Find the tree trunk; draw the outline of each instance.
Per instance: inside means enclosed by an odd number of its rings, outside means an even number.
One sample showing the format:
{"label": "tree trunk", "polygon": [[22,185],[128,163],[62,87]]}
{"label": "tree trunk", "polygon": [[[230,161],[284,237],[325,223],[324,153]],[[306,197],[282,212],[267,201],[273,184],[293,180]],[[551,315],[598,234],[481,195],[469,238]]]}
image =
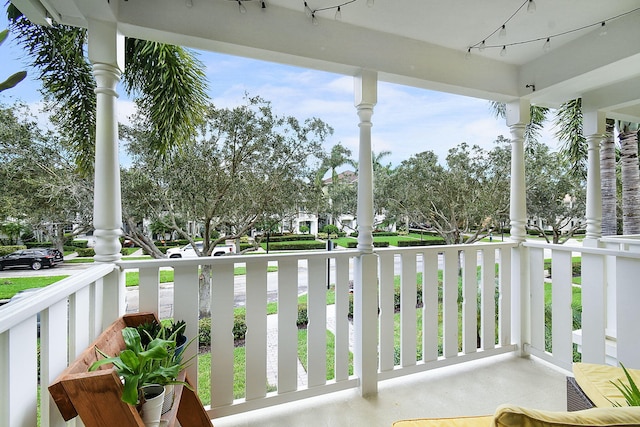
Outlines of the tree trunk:
{"label": "tree trunk", "polygon": [[624,235],[636,234],[640,234],[640,173],[638,159],[638,147],[637,132],[624,129],[620,133],[621,157],[622,181],[623,232]]}
{"label": "tree trunk", "polygon": [[601,159],[601,181],[602,203],[602,236],[617,235],[617,198],[616,175],[615,142],[613,134],[613,123],[607,120],[607,138],[603,141],[600,153]]}
{"label": "tree trunk", "polygon": [[201,265],[201,273],[199,277],[199,318],[201,319],[206,317],[210,317],[211,313],[211,297],[212,275],[212,270],[210,265]]}

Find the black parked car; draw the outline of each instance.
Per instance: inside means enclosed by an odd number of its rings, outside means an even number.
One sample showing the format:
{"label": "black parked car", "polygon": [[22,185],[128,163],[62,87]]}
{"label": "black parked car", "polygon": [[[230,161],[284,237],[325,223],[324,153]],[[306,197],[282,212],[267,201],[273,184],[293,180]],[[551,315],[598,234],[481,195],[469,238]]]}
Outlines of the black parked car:
{"label": "black parked car", "polygon": [[39,270],[44,266],[49,267],[53,267],[63,262],[64,261],[62,252],[56,249],[44,248],[33,248],[31,249],[20,250],[4,256],[0,257],[0,269],[15,267],[29,267],[35,270]]}

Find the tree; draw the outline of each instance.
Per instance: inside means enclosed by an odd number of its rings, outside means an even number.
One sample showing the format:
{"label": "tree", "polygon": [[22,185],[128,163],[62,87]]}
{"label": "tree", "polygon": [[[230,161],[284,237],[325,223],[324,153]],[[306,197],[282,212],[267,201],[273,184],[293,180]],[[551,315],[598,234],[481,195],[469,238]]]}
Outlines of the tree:
{"label": "tree", "polygon": [[605,140],[602,143],[600,152],[601,172],[601,179],[602,183],[601,187],[602,195],[602,236],[618,235],[618,207],[617,198],[616,149],[614,134],[614,128],[615,124],[613,120],[607,120],[607,132]]}
{"label": "tree", "polygon": [[[202,229],[203,251],[198,255],[211,255],[216,245],[226,239],[235,239],[244,235],[258,223],[274,220],[280,221],[301,199],[308,184],[307,178],[320,162],[323,141],[332,130],[319,119],[308,119],[303,123],[292,117],[280,117],[273,113],[270,103],[258,97],[247,97],[244,104],[231,109],[219,109],[210,104],[205,112],[206,121],[200,126],[197,136],[173,151],[160,163],[147,143],[148,132],[145,126],[139,124],[124,131],[134,163],[129,173],[137,177],[138,189],[133,188],[123,191],[124,212],[133,219],[127,223],[139,222],[143,211],[150,219],[159,221],[179,235],[193,244],[196,236],[181,225],[181,220],[196,222]],[[208,303],[206,278],[201,284],[201,300]],[[127,232],[132,239],[140,239],[140,235]],[[203,314],[208,310],[208,306],[200,306]]]}
{"label": "tree", "polygon": [[529,216],[537,220],[530,227],[538,230],[543,237],[549,242],[549,237],[546,232],[547,227],[551,229],[553,244],[563,244],[574,235],[576,231],[584,228],[585,197],[584,180],[570,171],[562,160],[564,154],[551,152],[548,146],[537,142],[530,142],[525,159],[527,178],[527,207]]}
{"label": "tree", "polygon": [[[88,175],[93,169],[95,134],[95,112],[96,108],[95,85],[91,65],[86,57],[87,30],[58,24],[46,27],[33,24],[11,3],[8,7],[9,21],[19,43],[31,59],[31,66],[37,69],[47,107],[65,137],[64,142],[71,151],[80,170]],[[127,38],[125,44],[125,58],[127,66],[123,75],[123,84],[128,95],[137,96],[138,116],[149,130],[148,142],[156,153],[163,155],[169,152],[172,146],[189,140],[201,119],[207,97],[204,68],[191,52],[180,47],[149,41]]]}
{"label": "tree", "polygon": [[465,142],[451,149],[446,159],[446,166],[439,165],[435,154],[429,151],[420,153],[401,163],[394,173],[396,192],[395,203],[392,209],[408,218],[408,222],[427,223],[449,244],[473,243],[483,237],[497,221],[508,209],[508,191],[509,179],[508,147],[499,145],[489,152],[477,146],[469,147]]}
{"label": "tree", "polygon": [[638,157],[638,125],[633,123],[619,121],[618,124],[621,154],[622,186],[623,231],[624,235],[640,234],[640,175]]}
{"label": "tree", "polygon": [[[10,222],[27,225],[34,230],[39,230],[48,236],[58,249],[62,249],[65,240],[90,229],[93,198],[92,192],[93,186],[91,181],[78,175],[70,156],[54,133],[41,131],[34,120],[29,118],[27,107],[15,106],[11,108],[0,108],[0,175],[3,188],[0,197],[0,219]],[[71,236],[64,236],[65,229],[71,230]]]}

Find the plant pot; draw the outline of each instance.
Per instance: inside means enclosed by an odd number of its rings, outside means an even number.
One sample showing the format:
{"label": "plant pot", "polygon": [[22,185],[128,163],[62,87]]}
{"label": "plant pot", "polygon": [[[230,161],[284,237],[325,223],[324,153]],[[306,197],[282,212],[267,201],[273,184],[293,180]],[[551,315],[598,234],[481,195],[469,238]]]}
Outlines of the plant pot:
{"label": "plant pot", "polygon": [[144,397],[144,401],[141,408],[140,413],[142,419],[146,427],[159,427],[160,423],[161,414],[165,391],[164,386],[154,384],[154,385],[143,386],[141,389]]}
{"label": "plant pot", "polygon": [[164,388],[165,392],[164,393],[164,397],[163,402],[162,409],[161,413],[164,414],[167,412],[172,408],[174,400],[175,390],[174,391],[175,386],[173,384],[169,385],[165,385]]}

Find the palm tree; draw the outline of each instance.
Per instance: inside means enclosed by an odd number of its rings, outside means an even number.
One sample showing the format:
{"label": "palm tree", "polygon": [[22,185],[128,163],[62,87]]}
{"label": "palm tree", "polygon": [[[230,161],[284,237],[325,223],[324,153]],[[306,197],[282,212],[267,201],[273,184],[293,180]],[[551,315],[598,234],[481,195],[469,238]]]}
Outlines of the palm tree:
{"label": "palm tree", "polygon": [[617,196],[616,173],[616,149],[614,137],[614,128],[615,124],[613,120],[607,119],[606,139],[602,143],[600,153],[601,171],[602,213],[602,236],[617,235]]}
{"label": "palm tree", "polygon": [[[0,84],[0,92],[14,87],[15,86],[26,77],[27,73],[24,71],[20,71],[13,74],[2,82]],[[6,29],[0,32],[0,46],[4,42],[8,35],[8,30]]]}
{"label": "palm tree", "polygon": [[[47,108],[52,114],[52,120],[59,125],[68,145],[74,154],[78,168],[89,175],[93,168],[95,136],[95,110],[96,106],[95,85],[91,65],[86,56],[87,30],[56,24],[48,28],[33,24],[11,3],[7,11],[11,29],[15,32],[17,41],[25,50],[38,74]],[[125,43],[125,58],[127,66],[122,77],[125,91],[129,95],[136,96],[136,104],[145,117],[147,128],[153,132],[152,148],[162,155],[170,153],[171,148],[189,139],[200,120],[206,101],[206,82],[202,64],[197,60],[192,52],[181,47],[143,40],[128,38]]]}
{"label": "palm tree", "polygon": [[638,158],[638,125],[632,123],[619,121],[618,125],[621,155],[622,191],[623,229],[623,234],[627,235],[640,233],[640,211],[637,206],[640,206],[640,174]]}

